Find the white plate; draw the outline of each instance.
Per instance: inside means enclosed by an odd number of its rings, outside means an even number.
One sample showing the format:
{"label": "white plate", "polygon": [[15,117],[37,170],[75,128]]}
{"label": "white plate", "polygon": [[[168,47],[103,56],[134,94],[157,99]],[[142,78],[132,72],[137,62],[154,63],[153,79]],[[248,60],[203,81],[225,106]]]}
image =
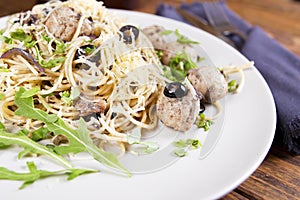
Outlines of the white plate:
{"label": "white plate", "polygon": [[[202,160],[198,160],[199,152],[194,151],[187,157],[181,159],[169,167],[153,173],[134,175],[131,179],[105,173],[92,174],[82,176],[72,181],[65,181],[64,177],[57,177],[38,181],[24,190],[17,190],[21,183],[12,181],[0,181],[1,197],[6,200],[21,199],[41,199],[45,200],[62,199],[139,199],[148,200],[159,199],[188,199],[193,200],[218,198],[233,190],[255,171],[265,157],[271,145],[275,131],[276,117],[275,105],[270,91],[266,83],[258,71],[254,69],[245,71],[246,83],[242,92],[236,95],[230,95],[226,97],[225,118],[222,135],[215,148],[209,156]],[[116,10],[117,14],[128,18],[129,22],[142,26],[158,24],[170,29],[176,29],[193,40],[198,40],[201,46],[205,48],[208,54],[218,67],[228,66],[232,64],[238,66],[249,62],[245,57],[222,41],[203,31],[180,22],[144,13]],[[17,161],[17,157],[5,160],[6,151],[0,151],[0,166],[7,164],[17,166],[25,161]],[[6,19],[2,18],[0,22],[0,27],[4,25]]]}

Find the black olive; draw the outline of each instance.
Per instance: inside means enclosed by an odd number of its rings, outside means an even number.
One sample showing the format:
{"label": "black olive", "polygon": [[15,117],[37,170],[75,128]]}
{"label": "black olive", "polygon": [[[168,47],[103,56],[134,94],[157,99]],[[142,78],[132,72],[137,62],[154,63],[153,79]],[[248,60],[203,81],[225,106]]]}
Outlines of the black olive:
{"label": "black olive", "polygon": [[182,83],[178,82],[174,82],[170,83],[165,86],[164,93],[165,96],[171,98],[180,98],[184,97],[187,93],[187,89]]}
{"label": "black olive", "polygon": [[77,59],[81,56],[86,56],[90,54],[88,53],[91,53],[86,50],[88,49],[92,50],[96,48],[94,45],[83,45],[85,46],[81,46],[78,50],[77,48],[75,55],[75,59]]}
{"label": "black olive", "polygon": [[199,113],[203,113],[205,110],[205,105],[204,104],[200,102],[200,109]]}
{"label": "black olive", "polygon": [[[124,43],[129,44],[131,44],[133,40],[133,39],[136,40],[138,38],[139,34],[139,29],[134,26],[130,25],[126,25],[120,28],[120,32],[122,32],[122,36]],[[132,38],[132,34],[133,32],[133,36],[134,38]]]}
{"label": "black olive", "polygon": [[112,111],[111,118],[111,119],[115,118],[117,115],[117,113],[113,112]]}

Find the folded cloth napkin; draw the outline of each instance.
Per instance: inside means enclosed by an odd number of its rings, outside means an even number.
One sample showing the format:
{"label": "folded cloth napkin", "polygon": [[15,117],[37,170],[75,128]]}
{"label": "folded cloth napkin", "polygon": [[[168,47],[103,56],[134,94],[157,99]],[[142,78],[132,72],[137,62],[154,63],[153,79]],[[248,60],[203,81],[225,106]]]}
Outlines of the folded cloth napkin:
{"label": "folded cloth napkin", "polygon": [[[278,42],[271,38],[260,28],[256,26],[252,26],[242,19],[226,6],[225,0],[218,2],[232,24],[248,36],[244,44],[237,44],[242,45],[241,52],[243,54],[249,59],[254,61],[256,67],[264,77],[270,88],[274,97],[277,111],[277,125],[275,137],[275,141],[282,143],[287,147],[287,150],[295,154],[300,155],[300,58],[283,47]],[[157,9],[157,14],[163,16],[186,22],[176,11],[176,9],[165,4],[161,4]],[[207,18],[203,9],[203,3],[196,2],[191,4],[182,4],[181,7],[206,20]]]}

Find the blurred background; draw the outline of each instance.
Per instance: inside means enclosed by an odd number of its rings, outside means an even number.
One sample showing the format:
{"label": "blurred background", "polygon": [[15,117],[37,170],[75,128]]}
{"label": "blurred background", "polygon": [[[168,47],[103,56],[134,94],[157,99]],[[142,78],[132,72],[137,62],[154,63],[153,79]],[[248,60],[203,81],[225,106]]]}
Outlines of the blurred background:
{"label": "blurred background", "polygon": [[[300,50],[298,45],[300,44],[300,13],[299,15],[300,7],[300,1],[290,0],[263,0],[265,1],[257,0],[227,0],[226,2],[230,8],[243,18],[252,24],[261,26],[265,30],[273,37],[285,46],[288,46],[290,50],[299,55],[300,55]],[[190,3],[196,0],[104,0],[105,5],[111,8],[115,8],[133,10],[150,13],[155,13],[157,6],[162,3],[166,3],[170,5],[178,6],[182,3]],[[14,13],[27,10],[36,4],[45,2],[48,0],[0,0],[0,17]],[[264,17],[264,21],[260,19]]]}

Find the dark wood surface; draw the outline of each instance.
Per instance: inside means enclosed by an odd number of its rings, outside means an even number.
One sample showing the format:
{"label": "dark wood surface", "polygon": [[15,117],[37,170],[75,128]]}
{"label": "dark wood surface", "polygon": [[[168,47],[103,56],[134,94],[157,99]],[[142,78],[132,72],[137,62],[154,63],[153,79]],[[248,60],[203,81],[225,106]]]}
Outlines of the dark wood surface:
{"label": "dark wood surface", "polygon": [[[268,154],[263,162],[257,170],[244,182],[234,190],[222,198],[223,200],[240,199],[294,199],[300,199],[300,156],[294,156],[284,150],[280,144],[273,144]],[[261,26],[269,35],[277,40],[284,46],[291,51],[300,56],[300,2],[289,0],[227,0],[228,6],[239,15],[252,24]],[[35,4],[35,0],[18,1],[20,0],[0,0],[0,16],[4,16],[16,12],[29,9]],[[157,6],[162,2],[176,6],[183,2],[193,2],[189,0],[150,0],[135,0],[136,3],[132,5],[132,9],[139,11],[150,13],[154,13]]]}

